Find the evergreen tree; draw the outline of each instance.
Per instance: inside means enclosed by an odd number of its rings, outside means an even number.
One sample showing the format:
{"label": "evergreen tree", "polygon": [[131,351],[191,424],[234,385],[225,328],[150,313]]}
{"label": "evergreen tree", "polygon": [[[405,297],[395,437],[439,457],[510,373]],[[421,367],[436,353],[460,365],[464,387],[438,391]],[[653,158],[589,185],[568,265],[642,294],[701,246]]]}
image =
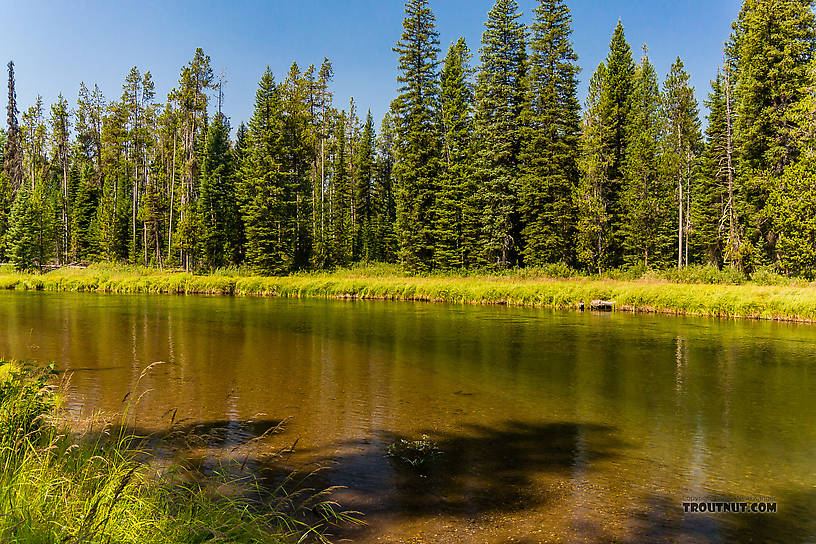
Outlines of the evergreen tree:
{"label": "evergreen tree", "polygon": [[689,84],[690,77],[685,71],[682,61],[678,58],[672,65],[664,83],[663,108],[667,123],[666,130],[666,155],[665,160],[668,174],[674,177],[677,183],[677,268],[688,265],[688,243],[691,226],[691,201],[693,171],[701,145],[700,125],[697,104],[694,94],[694,90]]}
{"label": "evergreen tree", "polygon": [[769,261],[778,259],[774,248],[777,234],[773,230],[773,216],[766,207],[767,200],[784,168],[795,161],[799,153],[797,142],[791,135],[797,128],[788,124],[787,114],[803,97],[808,85],[808,64],[813,57],[816,46],[816,27],[814,23],[813,2],[809,0],[745,0],[736,23],[730,49],[735,67],[736,93],[735,137],[740,167],[739,176],[752,217],[750,236],[757,247],[757,258],[761,261]]}
{"label": "evergreen tree", "polygon": [[229,139],[229,123],[222,114],[217,114],[208,129],[202,164],[200,192],[197,203],[198,209],[200,256],[202,266],[211,270],[234,263],[237,250],[236,246],[237,200],[235,194],[234,169]]}
{"label": "evergreen tree", "polygon": [[729,117],[733,107],[733,99],[728,103],[730,94],[726,90],[727,80],[722,73],[718,73],[716,79],[711,82],[711,90],[705,103],[709,111],[706,133],[706,142],[701,162],[701,174],[698,189],[692,197],[693,206],[691,216],[694,229],[691,242],[694,253],[698,254],[702,262],[718,266],[729,264],[736,267],[740,264],[737,258],[742,229],[740,216],[745,207],[742,202],[740,193],[734,183],[734,170],[729,151],[730,147],[729,132],[731,121]]}
{"label": "evergreen tree", "polygon": [[11,213],[9,233],[11,258],[17,270],[26,270],[36,267],[40,269],[47,264],[54,253],[57,232],[56,217],[56,206],[47,181],[39,179],[35,182],[33,191],[24,186],[19,190]]}
{"label": "evergreen tree", "polygon": [[622,223],[624,261],[628,264],[643,264],[647,267],[665,265],[668,260],[671,240],[671,211],[673,200],[672,187],[661,169],[661,155],[660,150],[662,126],[661,98],[656,74],[644,47],[644,55],[635,75],[629,107],[629,119],[626,134],[626,152],[623,168],[623,184],[621,208],[625,219]]}
{"label": "evergreen tree", "polygon": [[464,38],[460,38],[451,45],[445,58],[441,74],[441,104],[443,148],[443,171],[438,188],[434,213],[436,224],[434,255],[434,267],[443,270],[460,268],[473,259],[475,234],[478,234],[472,200],[474,190],[471,165],[473,92],[470,80],[471,70],[469,66],[471,55]]}
{"label": "evergreen tree", "polygon": [[348,117],[344,109],[337,115],[332,148],[330,199],[329,208],[329,216],[331,228],[331,236],[329,240],[329,252],[331,263],[340,266],[346,266],[351,262],[352,256],[353,223],[352,218],[352,180],[349,172],[347,134]]}
{"label": "evergreen tree", "polygon": [[400,243],[400,257],[409,271],[429,270],[433,265],[434,223],[432,212],[435,206],[435,194],[441,168],[440,162],[438,61],[439,45],[434,16],[427,0],[408,0],[405,4],[405,14],[402,37],[393,50],[399,54],[399,95],[392,105],[393,115],[398,143],[395,147],[393,175],[397,189],[397,233]]}
{"label": "evergreen tree", "polygon": [[58,256],[62,263],[68,251],[70,235],[69,218],[71,205],[69,197],[69,182],[68,177],[69,167],[69,160],[70,114],[68,110],[67,102],[60,93],[56,104],[51,106],[51,116],[52,156],[59,165],[60,191],[59,205],[58,207],[61,220],[60,225],[61,236]]}
{"label": "evergreen tree", "polygon": [[573,49],[571,39],[571,13],[563,0],[539,0],[531,29],[529,66],[527,76],[527,101],[524,116],[526,135],[523,153],[524,175],[521,202],[524,224],[524,260],[526,265],[539,265],[552,262],[574,263],[575,258],[575,230],[577,221],[574,195],[578,181],[577,157],[579,153],[580,107],[577,98],[577,76],[579,69],[575,63],[578,58]]}
{"label": "evergreen tree", "polygon": [[[99,191],[94,181],[93,166],[86,164],[78,175],[79,179],[73,196],[73,205],[71,210],[70,225],[71,238],[70,251],[71,258],[78,262],[83,261],[89,257],[89,251],[91,247],[91,230],[94,214],[99,204]],[[76,176],[78,168],[75,166],[72,170],[72,177]]]}
{"label": "evergreen tree", "polygon": [[197,196],[200,167],[198,150],[203,142],[207,121],[208,90],[214,88],[214,79],[209,56],[204,54],[202,48],[197,48],[191,61],[182,69],[177,87],[169,94],[168,99],[177,103],[180,110],[182,135],[181,142],[183,171],[180,195],[178,228],[179,236],[176,244],[179,249],[179,259],[188,271],[193,265],[192,259],[197,249],[195,222],[196,200]]}
{"label": "evergreen tree", "polygon": [[354,190],[356,206],[355,221],[356,219],[354,248],[353,253],[355,260],[371,261],[374,256],[374,231],[372,222],[374,213],[372,198],[375,169],[375,136],[373,116],[369,110],[359,139],[355,156],[355,185]]}
{"label": "evergreen tree", "polygon": [[611,199],[616,196],[615,188],[609,177],[609,171],[613,156],[608,152],[609,128],[605,123],[604,110],[604,92],[606,73],[606,66],[601,62],[590,80],[584,115],[579,166],[582,173],[576,197],[576,202],[579,213],[576,236],[576,245],[578,261],[586,267],[599,273],[613,266],[614,257],[611,250],[613,239],[611,207]]}
{"label": "evergreen tree", "polygon": [[520,184],[520,152],[523,147],[520,117],[525,103],[524,84],[526,57],[524,25],[518,20],[521,16],[516,0],[497,0],[489,12],[480,52],[481,63],[477,76],[475,121],[476,161],[476,176],[478,180],[478,201],[482,211],[481,257],[485,263],[505,267],[516,263],[520,247],[520,233],[521,229],[518,199]]}
{"label": "evergreen tree", "polygon": [[282,163],[283,122],[281,118],[281,93],[268,66],[260,81],[256,96],[254,112],[249,124],[249,143],[243,167],[243,190],[246,203],[242,212],[244,220],[246,240],[246,260],[257,272],[283,274],[291,270],[293,264],[296,233],[296,219],[291,205],[292,200],[285,174],[281,171]]}
{"label": "evergreen tree", "polygon": [[372,197],[373,219],[373,259],[377,261],[395,262],[399,248],[399,242],[395,231],[396,221],[396,199],[392,176],[395,151],[395,131],[393,121],[390,113],[386,113],[381,124],[381,128],[376,140],[377,151],[373,192]]}
{"label": "evergreen tree", "polygon": [[816,277],[816,58],[808,66],[808,84],[802,89],[803,97],[786,113],[785,120],[789,127],[794,127],[789,134],[798,151],[798,159],[786,168],[781,178],[776,180],[768,199],[767,212],[772,219],[772,229],[777,235],[776,248],[779,266],[785,274],[805,277],[812,280]]}
{"label": "evergreen tree", "polygon": [[608,239],[610,252],[609,263],[616,267],[622,263],[622,224],[626,219],[622,216],[621,201],[621,189],[626,149],[626,133],[629,121],[629,107],[634,82],[635,68],[630,47],[625,38],[624,29],[619,20],[610,43],[610,51],[606,60],[601,97],[601,109],[602,123],[605,142],[600,152],[604,156],[600,159],[608,164],[606,174],[608,179],[604,200],[610,223],[610,230]]}
{"label": "evergreen tree", "polygon": [[8,66],[8,93],[7,116],[7,129],[4,153],[3,170],[13,189],[15,191],[23,184],[23,162],[19,128],[17,117],[18,113],[14,71],[14,61],[9,61]]}
{"label": "evergreen tree", "polygon": [[283,158],[282,168],[286,175],[286,180],[289,186],[287,193],[294,199],[291,204],[294,208],[296,227],[295,253],[293,266],[299,268],[307,266],[313,246],[312,229],[312,184],[310,178],[315,152],[316,132],[311,122],[307,98],[308,93],[307,82],[303,77],[297,64],[293,63],[281,88],[282,98],[282,111],[284,127]]}

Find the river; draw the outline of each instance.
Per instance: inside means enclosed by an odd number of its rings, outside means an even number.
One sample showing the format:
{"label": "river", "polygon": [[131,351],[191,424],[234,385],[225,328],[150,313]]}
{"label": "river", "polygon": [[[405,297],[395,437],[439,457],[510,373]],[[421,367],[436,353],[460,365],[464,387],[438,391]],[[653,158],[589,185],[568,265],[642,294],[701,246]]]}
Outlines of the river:
{"label": "river", "polygon": [[[320,485],[345,487],[334,493],[343,506],[364,512],[367,525],[335,533],[356,542],[709,542],[805,542],[816,538],[816,326],[661,316],[401,302],[4,292],[0,294],[0,353],[4,358],[51,362],[71,376],[66,408],[75,417],[120,410],[129,391],[139,395],[135,419],[140,432],[159,431],[173,424],[191,429],[223,429],[227,436],[207,447],[229,451],[284,420],[283,432],[263,439],[268,452],[295,444],[295,451],[274,468],[254,459],[258,472],[302,467],[313,461],[327,467],[319,476]],[[762,497],[777,504],[776,514],[685,514],[682,502],[692,497]],[[400,438],[416,441],[425,434],[440,452],[424,470],[413,470],[386,456],[388,445]],[[163,361],[151,370],[137,383],[145,366]]]}

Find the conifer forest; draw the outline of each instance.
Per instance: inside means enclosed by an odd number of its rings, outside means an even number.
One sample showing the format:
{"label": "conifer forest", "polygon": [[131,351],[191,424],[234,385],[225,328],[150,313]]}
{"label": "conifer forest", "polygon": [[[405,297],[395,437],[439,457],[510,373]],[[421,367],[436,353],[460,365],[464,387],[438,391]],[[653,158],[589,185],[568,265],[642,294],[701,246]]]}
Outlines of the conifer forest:
{"label": "conifer forest", "polygon": [[[9,61],[6,129],[0,135],[0,259],[21,269],[104,261],[201,272],[236,266],[273,275],[346,266],[358,262],[395,262],[416,273],[469,269],[527,267],[559,263],[594,274],[631,266],[659,269],[705,264],[745,271],[768,266],[784,275],[814,279],[816,268],[816,27],[812,0],[744,0],[722,52],[721,68],[712,75],[704,106],[697,102],[681,57],[669,66],[653,66],[647,48],[628,43],[623,22],[610,21],[608,57],[597,66],[582,66],[572,46],[572,13],[564,0],[536,0],[526,26],[517,0],[496,0],[486,19],[481,44],[440,43],[430,0],[406,0],[402,36],[395,36],[394,55],[399,74],[389,112],[376,121],[363,103],[337,104],[332,91],[333,68],[330,57],[277,74],[260,66],[252,117],[240,123],[220,113],[224,88],[203,48],[195,50],[168,96],[157,96],[149,69],[124,67],[121,91],[104,91],[92,82],[80,83],[78,97],[60,95],[54,104],[19,104],[15,89],[15,62]],[[579,71],[592,75],[584,104],[578,100]]]}

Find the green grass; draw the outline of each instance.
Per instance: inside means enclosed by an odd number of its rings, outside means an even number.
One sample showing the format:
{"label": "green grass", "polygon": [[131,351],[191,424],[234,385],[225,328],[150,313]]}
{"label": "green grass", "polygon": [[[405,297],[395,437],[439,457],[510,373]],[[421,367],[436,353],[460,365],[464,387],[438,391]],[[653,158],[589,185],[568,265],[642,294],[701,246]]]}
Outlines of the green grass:
{"label": "green grass", "polygon": [[[192,478],[178,466],[157,473],[145,460],[147,456],[136,448],[137,439],[123,430],[110,436],[103,432],[78,434],[60,424],[59,395],[55,394],[52,371],[0,361],[0,538],[1,542],[30,543],[200,543],[205,542],[266,543],[322,540],[320,528],[330,522],[351,521],[348,515],[335,513],[335,504],[326,501],[324,493],[285,493],[280,489],[264,494],[268,499],[226,497],[211,490],[222,481],[262,496],[251,479],[231,480],[227,471],[208,479]],[[307,509],[318,521],[304,522],[298,515]]]}
{"label": "green grass", "polygon": [[41,275],[0,271],[0,288],[11,289],[122,293],[212,294],[295,297],[350,298],[425,301],[470,304],[501,304],[557,308],[575,308],[596,299],[615,300],[617,310],[693,315],[803,321],[816,321],[816,287],[812,284],[782,278],[764,270],[754,281],[737,274],[708,267],[692,267],[683,271],[656,272],[639,270],[615,272],[611,278],[573,276],[563,264],[548,268],[491,272],[487,270],[451,275],[409,276],[397,266],[378,264],[327,272],[302,273],[284,277],[253,276],[239,270],[227,270],[209,275],[193,275],[178,271],[160,271],[144,267],[94,265],[85,269],[59,269]]}

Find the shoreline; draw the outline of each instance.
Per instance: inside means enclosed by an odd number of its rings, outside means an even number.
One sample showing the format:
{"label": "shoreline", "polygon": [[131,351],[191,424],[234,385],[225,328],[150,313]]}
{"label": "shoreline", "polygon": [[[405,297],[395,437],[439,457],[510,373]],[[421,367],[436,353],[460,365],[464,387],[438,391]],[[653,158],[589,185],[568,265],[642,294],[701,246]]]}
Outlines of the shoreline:
{"label": "shoreline", "polygon": [[674,283],[666,281],[577,278],[533,278],[506,276],[419,277],[388,275],[370,275],[354,270],[275,277],[227,275],[193,275],[185,272],[132,268],[124,270],[99,266],[83,269],[63,268],[40,274],[13,273],[4,271],[0,274],[0,289],[74,292],[252,296],[269,297],[380,300],[486,305],[501,305],[579,310],[582,303],[588,308],[592,300],[617,301],[612,311],[674,315],[767,320],[806,323],[816,322],[816,286],[783,286]]}

